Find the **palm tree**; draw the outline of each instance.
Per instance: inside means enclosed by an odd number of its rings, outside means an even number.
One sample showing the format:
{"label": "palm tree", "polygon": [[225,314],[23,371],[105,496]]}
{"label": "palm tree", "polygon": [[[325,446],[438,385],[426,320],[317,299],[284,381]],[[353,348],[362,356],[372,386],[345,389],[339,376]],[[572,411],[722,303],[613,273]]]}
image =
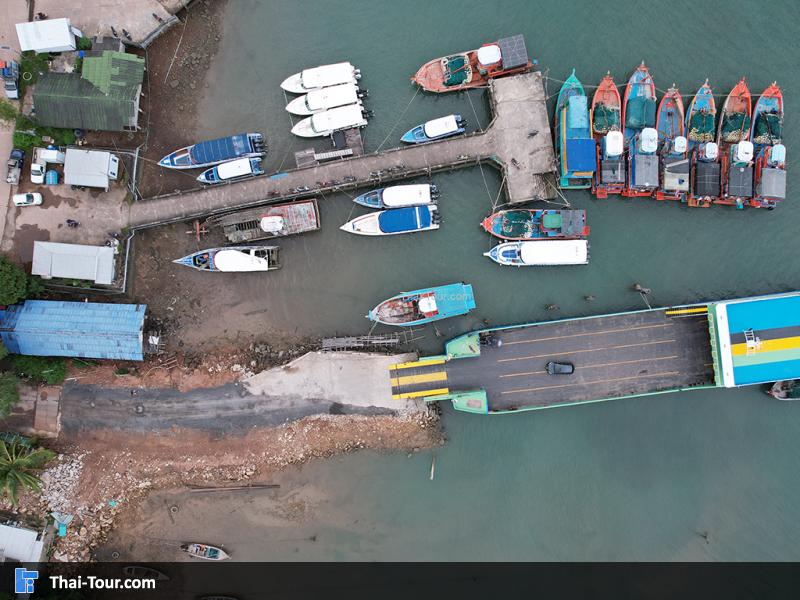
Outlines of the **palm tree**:
{"label": "palm tree", "polygon": [[8,443],[0,440],[0,488],[13,505],[17,506],[19,488],[41,491],[41,484],[38,473],[46,463],[53,459],[55,455],[52,451],[41,448],[35,449],[20,445],[16,442]]}

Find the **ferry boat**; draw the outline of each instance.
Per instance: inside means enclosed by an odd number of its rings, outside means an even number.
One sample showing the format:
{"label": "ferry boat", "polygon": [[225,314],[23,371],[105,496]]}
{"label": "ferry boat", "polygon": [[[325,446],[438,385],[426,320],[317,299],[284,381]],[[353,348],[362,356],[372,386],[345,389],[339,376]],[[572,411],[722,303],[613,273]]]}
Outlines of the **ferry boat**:
{"label": "ferry boat", "polygon": [[285,108],[289,113],[300,116],[309,116],[333,108],[354,104],[362,104],[363,94],[355,83],[345,83],[312,91],[291,101]]}
{"label": "ferry boat", "polygon": [[755,190],[752,205],[760,208],[774,209],[778,202],[786,198],[786,148],[782,143],[762,148],[755,162],[754,182]]}
{"label": "ferry boat", "polygon": [[412,184],[408,185],[399,185],[376,189],[360,195],[354,198],[354,202],[367,208],[386,209],[433,204],[439,196],[438,188],[432,184]]}
{"label": "ferry boat", "polygon": [[418,144],[457,135],[465,132],[466,122],[459,113],[446,116],[428,121],[411,129],[400,138],[402,142],[410,144]]}
{"label": "ferry boat", "polygon": [[585,189],[591,187],[596,161],[596,145],[591,133],[588,103],[583,86],[577,78],[574,70],[561,87],[556,104],[555,114],[556,156],[559,166],[559,184],[562,189]]}
{"label": "ferry boat", "polygon": [[427,288],[399,294],[382,302],[368,313],[367,318],[372,321],[388,325],[405,326],[416,326],[451,317],[463,315],[476,308],[473,292],[471,284],[458,283],[441,286]]}
{"label": "ferry boat", "polygon": [[230,557],[225,551],[218,547],[206,544],[198,543],[186,543],[181,545],[181,550],[189,554],[190,556],[206,560],[219,561],[228,559]]}
{"label": "ferry boat", "polygon": [[266,147],[262,133],[242,133],[226,137],[197,143],[177,150],[162,158],[159,162],[160,166],[173,169],[187,169],[208,167],[238,158],[263,157],[266,153]]}
{"label": "ferry boat", "polygon": [[304,70],[285,79],[281,84],[281,88],[288,92],[298,94],[305,94],[311,91],[340,84],[349,83],[353,84],[357,83],[361,76],[361,72],[348,62],[330,64]]}
{"label": "ferry boat", "polygon": [[216,184],[233,181],[263,175],[264,171],[261,167],[262,158],[258,157],[251,158],[243,158],[221,163],[202,172],[197,178],[198,181],[205,184]]}
{"label": "ferry boat", "polygon": [[782,93],[777,83],[774,82],[762,92],[754,108],[751,129],[751,140],[756,146],[759,151],[764,147],[782,143],[782,130],[784,111]]}
{"label": "ferry boat", "polygon": [[624,141],[621,122],[621,98],[610,71],[601,81],[593,96],[591,113],[592,133],[596,143],[596,168],[592,183],[592,192],[598,199],[607,198],[609,194],[619,194],[623,191],[626,178],[626,164],[624,156]]}
{"label": "ferry boat", "polygon": [[653,79],[643,61],[629,78],[624,96],[622,106],[622,119],[624,126],[624,139],[626,147],[636,134],[646,128],[651,128],[655,126],[656,108],[656,93]]}
{"label": "ferry boat", "polygon": [[425,205],[372,212],[355,218],[342,225],[340,229],[353,234],[369,236],[379,236],[394,235],[439,229],[440,218],[436,205]]}
{"label": "ferry boat", "polygon": [[273,238],[305,233],[320,229],[320,221],[317,199],[307,199],[288,203],[272,205],[211,217],[204,223],[208,228],[220,227],[229,243],[238,244]]}
{"label": "ferry boat", "polygon": [[481,225],[486,232],[501,239],[512,241],[558,239],[583,239],[589,236],[589,228],[586,224],[586,212],[581,210],[521,209],[500,210],[482,220]]}
{"label": "ferry boat", "polygon": [[427,91],[437,93],[454,91],[485,86],[493,78],[527,72],[533,68],[534,64],[528,57],[523,35],[516,35],[503,38],[494,43],[485,44],[478,49],[437,58],[425,63],[410,80]]}
{"label": "ferry boat", "polygon": [[204,249],[176,260],[172,262],[207,272],[249,272],[277,270],[280,266],[278,255],[280,248],[273,246],[229,246],[231,247]]}
{"label": "ferry boat", "polygon": [[686,117],[686,133],[690,151],[700,144],[714,142],[715,138],[714,134],[715,130],[716,106],[712,91],[707,78],[704,83],[698,90],[690,103]]}
{"label": "ferry boat", "polygon": [[511,266],[551,266],[588,264],[588,242],[584,240],[548,240],[544,241],[521,241],[500,243],[484,254],[500,265]]}
{"label": "ferry boat", "polygon": [[688,155],[688,142],[685,136],[685,118],[683,102],[678,88],[674,84],[667,91],[661,101],[657,113],[656,127],[660,148],[660,174],[659,187],[655,194],[656,199],[683,201],[689,190],[690,161]]}
{"label": "ferry boat", "polygon": [[340,130],[363,127],[367,125],[367,120],[362,107],[359,103],[335,108],[314,114],[300,121],[292,128],[291,132],[300,137],[308,138],[329,136],[335,132]]}

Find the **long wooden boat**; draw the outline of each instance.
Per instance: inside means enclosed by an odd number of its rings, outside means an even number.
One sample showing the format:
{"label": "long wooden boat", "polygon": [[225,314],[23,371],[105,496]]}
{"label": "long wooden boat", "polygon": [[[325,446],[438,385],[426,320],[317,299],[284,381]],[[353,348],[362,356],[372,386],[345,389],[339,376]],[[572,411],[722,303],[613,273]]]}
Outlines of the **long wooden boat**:
{"label": "long wooden boat", "polygon": [[689,105],[686,116],[686,131],[690,160],[690,189],[687,195],[687,204],[692,207],[706,208],[719,199],[721,192],[721,166],[718,146],[715,140],[716,105],[712,91],[707,78],[693,98]]}
{"label": "long wooden boat", "polygon": [[563,239],[583,239],[588,237],[590,228],[586,224],[586,210],[525,209],[510,209],[499,211],[485,218],[481,224],[486,232],[501,239],[511,241],[534,240]]}
{"label": "long wooden boat", "polygon": [[389,325],[404,326],[422,325],[434,321],[465,314],[476,308],[473,292],[471,284],[457,283],[442,286],[427,288],[399,294],[382,302],[368,313],[367,318],[373,321]]}
{"label": "long wooden boat", "polygon": [[358,235],[371,236],[382,236],[403,234],[438,229],[440,220],[436,205],[424,205],[373,212],[354,218],[340,227],[341,230]]}
{"label": "long wooden boat", "polygon": [[692,150],[699,144],[714,142],[715,136],[716,103],[707,78],[704,83],[698,90],[689,105],[686,117],[686,133],[689,144],[689,149]]}
{"label": "long wooden boat", "polygon": [[437,93],[449,92],[485,86],[493,78],[527,72],[532,69],[534,64],[528,56],[523,35],[514,35],[482,46],[478,49],[454,54],[434,59],[424,64],[410,80],[427,91]]}
{"label": "long wooden boat", "polygon": [[724,145],[736,143],[745,140],[749,140],[751,131],[752,108],[751,95],[744,76],[734,87],[726,99],[721,110],[717,133],[717,143],[724,151]]}
{"label": "long wooden boat", "polygon": [[559,92],[556,104],[554,129],[556,138],[555,150],[559,169],[559,184],[562,189],[586,189],[591,187],[596,163],[596,145],[592,136],[587,98],[582,83],[577,79],[574,68],[570,75],[563,84]]}
{"label": "long wooden boat", "polygon": [[635,70],[628,81],[622,103],[622,118],[624,129],[624,139],[627,146],[636,133],[647,127],[655,127],[656,99],[656,92],[653,79],[643,61]]}
{"label": "long wooden boat", "polygon": [[592,193],[598,198],[605,198],[610,194],[620,194],[624,188],[626,173],[622,127],[622,103],[620,93],[609,71],[601,81],[593,96],[591,113],[592,133],[596,143],[596,168],[592,183]]}
{"label": "long wooden boat", "polygon": [[379,209],[387,209],[434,204],[439,196],[438,188],[433,184],[407,184],[375,189],[355,197],[353,201],[357,204],[370,208]]}
{"label": "long wooden boat", "polygon": [[740,209],[750,205],[754,192],[754,147],[750,139],[752,109],[751,94],[743,77],[732,90],[724,102],[720,115],[716,140],[719,147],[721,164],[721,194],[715,203],[734,206]]}
{"label": "long wooden boat", "polygon": [[186,169],[210,167],[228,161],[239,158],[261,157],[266,154],[266,144],[261,133],[242,133],[226,137],[197,143],[177,150],[162,158],[159,162],[160,166],[173,169]]}
{"label": "long wooden boat", "polygon": [[499,264],[506,266],[550,266],[588,264],[588,242],[584,240],[548,240],[546,241],[523,241],[507,242],[496,245],[490,251],[483,254]]}
{"label": "long wooden boat", "polygon": [[678,88],[674,84],[667,91],[659,104],[656,123],[660,148],[660,158],[659,187],[655,194],[656,199],[683,201],[688,193],[690,184],[690,161],[688,155],[688,144],[685,134],[685,118],[683,102]]}
{"label": "long wooden boat", "polygon": [[238,244],[305,233],[317,230],[321,227],[317,199],[308,199],[287,203],[272,205],[211,217],[204,223],[209,228],[220,227],[229,243]]}
{"label": "long wooden boat", "polygon": [[225,560],[231,557],[225,551],[218,547],[206,544],[198,543],[186,543],[181,545],[181,550],[193,557],[205,560],[218,561]]}
{"label": "long wooden boat", "polygon": [[275,246],[230,246],[226,247],[201,250],[173,261],[175,263],[206,272],[260,272],[280,269],[279,254],[279,248]]}
{"label": "long wooden boat", "polygon": [[753,113],[751,135],[751,140],[759,150],[763,147],[782,143],[782,131],[784,111],[782,92],[776,82],[774,82],[764,90],[756,103]]}

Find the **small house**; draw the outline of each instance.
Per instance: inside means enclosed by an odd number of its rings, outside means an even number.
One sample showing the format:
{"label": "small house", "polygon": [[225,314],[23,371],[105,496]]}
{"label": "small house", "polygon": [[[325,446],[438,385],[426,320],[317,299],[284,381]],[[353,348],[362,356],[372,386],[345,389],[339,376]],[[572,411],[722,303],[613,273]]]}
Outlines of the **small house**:
{"label": "small house", "polygon": [[22,52],[31,51],[38,53],[55,53],[76,50],[76,37],[83,36],[80,31],[72,27],[68,18],[54,19],[17,23],[16,28]]}
{"label": "small house", "polygon": [[60,278],[92,281],[95,285],[112,285],[115,275],[115,256],[113,247],[34,241],[33,257],[31,273],[45,279]]}

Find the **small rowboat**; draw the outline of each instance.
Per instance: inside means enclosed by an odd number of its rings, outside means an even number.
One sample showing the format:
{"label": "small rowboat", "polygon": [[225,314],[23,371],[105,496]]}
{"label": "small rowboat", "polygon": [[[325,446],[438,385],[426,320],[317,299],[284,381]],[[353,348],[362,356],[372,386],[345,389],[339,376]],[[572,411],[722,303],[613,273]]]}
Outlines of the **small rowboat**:
{"label": "small rowboat", "polygon": [[415,144],[423,143],[457,135],[465,132],[466,122],[459,113],[446,116],[434,119],[413,128],[404,134],[401,138],[402,143]]}
{"label": "small rowboat", "polygon": [[372,321],[389,325],[404,326],[421,325],[434,321],[465,314],[476,308],[472,287],[468,284],[458,283],[401,293],[381,303],[368,313],[367,318]]}
{"label": "small rowboat", "polygon": [[419,206],[386,210],[369,213],[355,218],[341,226],[341,230],[358,235],[375,236],[395,235],[437,229],[439,228],[440,218],[435,205]]}
{"label": "small rowboat", "polygon": [[732,90],[726,99],[722,108],[717,131],[717,144],[724,153],[726,144],[731,144],[749,140],[751,129],[752,107],[751,94],[744,78],[742,78]]}
{"label": "small rowboat", "polygon": [[628,145],[635,134],[646,128],[655,126],[656,100],[656,94],[654,81],[643,61],[629,79],[623,99],[622,112],[622,119],[624,127],[624,136],[625,144]]}
{"label": "small rowboat", "polygon": [[231,557],[223,550],[215,546],[199,543],[186,543],[181,545],[181,550],[193,557],[206,560],[217,561],[225,560]]}
{"label": "small rowboat", "polygon": [[693,98],[688,108],[688,112],[686,116],[686,131],[690,151],[697,145],[714,141],[716,109],[713,93],[707,79]]}
{"label": "small rowboat", "polygon": [[782,92],[775,81],[769,87],[764,90],[756,103],[753,113],[751,136],[751,141],[759,148],[766,146],[770,146],[782,143],[782,127],[784,112]]}
{"label": "small rowboat", "polygon": [[509,266],[550,266],[588,264],[588,242],[584,240],[548,240],[546,241],[522,241],[501,243],[483,254],[499,264]]}
{"label": "small rowboat", "polygon": [[586,214],[584,210],[517,209],[500,210],[484,219],[481,225],[486,232],[501,239],[518,241],[527,240],[570,239],[579,239],[587,237],[589,233],[589,228],[586,224]]}
{"label": "small rowboat", "polygon": [[353,199],[354,202],[367,208],[386,209],[433,204],[439,195],[437,187],[432,184],[414,184],[410,185],[400,185],[377,189],[358,196]]}

